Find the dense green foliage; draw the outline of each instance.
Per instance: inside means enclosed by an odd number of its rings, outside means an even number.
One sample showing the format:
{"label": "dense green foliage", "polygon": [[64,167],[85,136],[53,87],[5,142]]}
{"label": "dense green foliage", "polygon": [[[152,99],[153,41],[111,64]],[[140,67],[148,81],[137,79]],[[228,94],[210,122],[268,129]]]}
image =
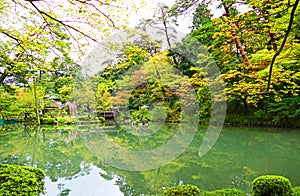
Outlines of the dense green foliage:
{"label": "dense green foliage", "polygon": [[31,167],[20,166],[14,165],[0,164],[0,185],[1,183],[0,191],[0,195],[6,196],[13,195],[36,196],[43,192],[44,190],[44,182],[42,181],[45,176],[45,173],[41,170],[37,168]]}
{"label": "dense green foliage", "polygon": [[[237,117],[241,116],[245,117],[246,124],[255,124],[256,119],[259,119],[257,124],[289,125],[293,124],[296,125],[299,120],[299,54],[300,50],[298,30],[299,28],[299,9],[296,9],[294,16],[291,16],[292,9],[297,7],[298,1],[283,1],[277,2],[272,0],[263,2],[254,0],[248,1],[240,1],[232,0],[219,2],[219,7],[224,9],[225,13],[221,16],[213,19],[207,6],[209,1],[182,1],[178,0],[176,4],[171,10],[175,15],[188,13],[191,9],[194,15],[193,29],[191,35],[196,41],[201,43],[206,46],[220,69],[224,80],[227,94],[228,114],[227,122],[232,123],[237,123],[232,114],[238,113]],[[191,72],[195,66],[179,54],[174,49],[172,54],[179,57],[177,67],[185,73],[190,75],[194,84],[201,84],[201,75],[206,74],[202,72],[195,73]],[[277,59],[274,65],[271,80],[269,81],[269,73],[271,61],[276,54]],[[294,20],[288,35],[287,29],[289,20],[293,17]],[[278,52],[283,40],[287,34],[287,41],[279,54]],[[238,8],[246,5],[249,9],[242,12]],[[270,89],[267,89],[268,83],[270,82]],[[189,41],[185,44],[192,44]]]}
{"label": "dense green foliage", "polygon": [[180,185],[165,189],[162,195],[165,196],[172,196],[176,195],[181,196],[196,196],[200,194],[200,189],[197,187],[193,185],[187,184],[183,185]]}
{"label": "dense green foliage", "polygon": [[206,192],[202,195],[207,196],[233,196],[231,195],[238,196],[246,196],[246,193],[240,190],[236,189],[221,189],[223,190],[219,190],[208,192]]}
{"label": "dense green foliage", "polygon": [[[300,191],[299,187],[292,188],[291,182],[286,178],[282,176],[277,176],[268,175],[264,176],[260,176],[253,180],[252,185],[252,190],[251,195],[256,196],[294,196],[299,195]],[[187,185],[179,185],[166,189],[163,193],[163,195],[197,195],[200,193],[200,189],[193,185],[185,184]],[[200,195],[207,196],[246,196],[245,192],[238,189],[220,189],[222,190],[208,191],[204,192]]]}
{"label": "dense green foliage", "polygon": [[[200,112],[187,115],[200,117],[200,122],[209,122],[213,103],[225,101],[211,95],[209,81],[218,86],[223,79],[226,92],[227,112],[226,122],[234,124],[291,126],[300,126],[300,39],[299,35],[300,21],[299,0],[266,1],[254,0],[241,1],[235,0],[176,0],[173,7],[160,4],[153,20],[145,20],[139,26],[141,37],[117,48],[116,57],[98,66],[105,66],[104,70],[83,80],[84,76],[77,72],[81,68],[71,57],[73,45],[85,45],[72,33],[77,32],[83,37],[96,41],[91,37],[93,33],[75,28],[71,23],[84,27],[81,23],[94,27],[106,36],[110,30],[103,24],[108,23],[115,28],[115,23],[110,17],[115,14],[118,19],[117,8],[124,3],[123,10],[127,10],[132,5],[119,1],[109,0],[104,2],[98,1],[96,5],[89,1],[70,0],[71,8],[58,5],[70,17],[68,22],[60,20],[54,7],[45,4],[45,10],[39,9],[43,1],[0,0],[1,25],[0,30],[0,119],[14,119],[49,124],[74,124],[74,116],[79,114],[77,120],[86,121],[103,122],[105,118],[99,116],[108,111],[118,112],[118,118],[134,131],[139,131],[137,124],[146,125],[149,121],[160,122],[178,122],[187,121],[184,108],[200,105]],[[50,151],[48,158],[62,166],[49,168],[47,160],[34,156],[38,154],[37,145],[29,145],[34,155],[32,160],[37,159],[54,181],[61,176],[72,176],[80,171],[80,162],[77,155],[84,157],[91,163],[102,164],[94,160],[93,156],[82,142],[72,150],[71,145],[76,144],[76,131],[72,130],[59,143],[64,150],[54,153],[48,148],[59,145],[46,138],[44,131],[42,147]],[[140,138],[135,135],[129,135],[125,129],[116,134],[110,133],[114,142],[129,148],[147,150],[161,145],[165,139],[170,137],[174,130],[163,127],[158,134],[156,127],[150,127],[152,138]],[[12,188],[33,191],[33,195],[43,190],[41,179],[44,175],[28,173],[33,169],[18,169],[1,164],[1,169],[20,173],[26,180],[21,183],[19,176],[6,180],[11,177],[1,173],[1,191],[6,194],[2,187],[17,182],[21,185]],[[262,176],[253,182],[253,195],[291,194],[291,184],[282,177]],[[193,20],[190,33],[179,43],[171,44],[173,25],[177,23],[180,15],[191,14]],[[161,47],[161,40],[151,40],[142,26],[161,25],[162,33],[168,41],[168,47]],[[166,166],[169,179],[187,175],[184,171],[187,166],[178,161]],[[139,178],[133,178],[125,171],[119,171],[121,177],[118,183],[125,192]],[[198,193],[198,188],[188,185],[166,189],[167,194]],[[202,169],[219,168],[221,164],[214,157],[207,161],[197,160]],[[240,176],[252,177],[256,175],[253,168],[246,166],[238,169]],[[179,100],[190,96],[186,88],[190,83],[199,103]],[[206,193],[213,195],[243,194],[237,190],[225,189]],[[27,153],[21,157],[5,154],[0,160],[20,161],[26,162]],[[16,141],[6,145],[5,150],[14,152],[15,146],[24,147],[27,141]],[[221,74],[214,82],[207,77],[215,74],[211,69],[214,60]],[[237,154],[226,152],[224,164],[233,165]],[[215,4],[224,12],[219,16],[213,16],[212,11],[208,8],[209,4]],[[143,178],[155,175],[153,170],[134,174]],[[200,171],[187,179],[201,179],[202,183],[206,183]],[[253,137],[254,140],[260,140],[260,147],[267,149],[265,138]],[[38,131],[30,131],[30,137],[35,137],[34,144],[38,143]],[[249,138],[243,138],[247,143],[237,143],[246,148],[252,144]],[[191,154],[183,155],[180,159],[190,159],[195,158]],[[114,174],[112,170],[105,177],[111,180]],[[70,106],[76,101],[77,107],[75,113]],[[148,186],[147,190],[152,193],[155,188]],[[156,178],[156,185],[165,179]],[[298,194],[299,188],[294,188],[294,194]],[[74,163],[74,168],[70,168],[69,162]],[[280,150],[282,145],[274,144]],[[241,11],[240,7],[248,8]],[[238,182],[243,185],[248,183]]]}
{"label": "dense green foliage", "polygon": [[[191,0],[185,1],[177,0],[172,8],[161,4],[153,19],[142,21],[138,28],[143,32],[137,32],[141,37],[119,47],[115,58],[103,63],[107,67],[102,71],[92,76],[80,87],[84,89],[76,94],[72,94],[73,89],[78,89],[74,85],[75,77],[79,67],[70,57],[71,46],[68,28],[57,20],[48,20],[39,28],[33,25],[24,24],[20,26],[24,35],[14,32],[10,32],[5,29],[0,29],[0,33],[7,37],[0,49],[0,118],[6,119],[15,118],[23,120],[35,120],[40,112],[43,118],[71,115],[75,115],[65,107],[54,107],[53,101],[58,100],[63,104],[76,100],[79,114],[86,115],[90,118],[92,113],[98,116],[103,112],[114,110],[125,103],[121,101],[126,97],[129,101],[129,113],[132,117],[130,123],[146,122],[154,119],[142,106],[149,106],[152,110],[158,102],[166,114],[161,116],[170,121],[175,122],[182,120],[182,108],[194,103],[183,103],[177,98],[182,95],[174,93],[173,87],[185,81],[189,82],[193,87],[197,95],[200,107],[199,116],[202,121],[207,121],[210,117],[212,104],[220,99],[211,96],[208,83],[207,75],[211,74],[211,57],[221,72],[219,79],[223,79],[227,96],[227,116],[226,121],[233,124],[246,122],[246,124],[287,126],[299,126],[300,113],[299,106],[300,81],[299,62],[300,47],[299,40],[299,17],[298,0],[285,0],[279,2],[272,0],[262,2],[257,0],[243,1],[231,0],[221,1]],[[191,31],[181,43],[171,44],[173,33],[173,25],[177,23],[180,15],[192,14],[193,22]],[[156,25],[162,23],[162,33],[168,41],[168,49],[162,49],[160,40],[151,40],[144,27]],[[208,7],[209,3],[213,3],[223,10],[224,14],[215,18]],[[133,84],[132,91],[116,95],[117,90],[127,88],[130,80]],[[23,17],[21,21],[27,19],[35,24],[35,12]],[[170,68],[178,70],[184,77],[175,77]],[[121,120],[129,121],[126,117],[128,113],[119,111]],[[2,11],[13,12],[12,7],[1,7]],[[167,78],[160,79],[161,74],[169,74]],[[199,60],[191,59],[193,55],[199,57]],[[48,25],[47,31],[44,31],[43,25]],[[52,18],[57,16],[50,11]],[[240,7],[248,8],[240,11]],[[29,8],[24,4],[24,10]],[[142,78],[143,73],[147,78]],[[213,81],[216,85],[219,81]]]}
{"label": "dense green foliage", "polygon": [[261,176],[253,180],[252,185],[252,195],[255,196],[276,196],[280,195],[283,196],[292,196],[293,194],[292,186],[290,180],[284,177],[280,176],[266,175],[268,176]]}
{"label": "dense green foliage", "polygon": [[293,196],[300,196],[300,186],[297,186],[293,188]]}

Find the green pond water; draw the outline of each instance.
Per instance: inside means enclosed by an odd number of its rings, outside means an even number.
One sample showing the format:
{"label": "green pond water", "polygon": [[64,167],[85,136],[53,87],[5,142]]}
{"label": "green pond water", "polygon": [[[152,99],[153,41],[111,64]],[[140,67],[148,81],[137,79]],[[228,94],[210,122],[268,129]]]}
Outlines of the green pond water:
{"label": "green pond water", "polygon": [[[97,127],[93,125],[86,125],[70,127],[48,126],[37,127],[32,125],[14,125],[0,126],[0,163],[36,166],[44,170],[47,176],[45,180],[46,188],[46,195],[52,196],[57,195],[73,195],[84,196],[99,195],[104,196],[159,194],[164,188],[179,184],[195,184],[202,190],[213,190],[225,188],[238,188],[250,193],[250,183],[257,176],[270,174],[287,176],[295,187],[300,185],[300,129],[232,127],[223,127],[221,134],[217,137],[217,141],[207,153],[200,157],[198,152],[208,128],[200,125],[193,136],[188,125],[164,125],[158,129],[131,128],[135,131],[129,131],[123,128],[109,127]],[[177,141],[171,145],[172,150],[157,152],[159,148],[171,141],[172,137],[185,138]],[[138,157],[131,155],[134,151],[139,151]],[[149,165],[153,167],[149,170],[145,170]],[[180,127],[182,132],[176,135]],[[148,151],[155,152],[147,155]],[[188,140],[188,146],[184,145]]]}

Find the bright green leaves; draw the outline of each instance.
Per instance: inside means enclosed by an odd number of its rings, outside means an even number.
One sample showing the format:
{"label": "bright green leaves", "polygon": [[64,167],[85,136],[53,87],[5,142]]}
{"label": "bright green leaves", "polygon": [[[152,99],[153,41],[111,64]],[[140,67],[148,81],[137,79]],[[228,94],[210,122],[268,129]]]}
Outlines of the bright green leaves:
{"label": "bright green leaves", "polygon": [[[296,104],[285,104],[286,100],[296,100],[300,90],[299,83],[299,38],[298,31],[299,21],[299,9],[296,10],[294,22],[286,44],[281,52],[277,57],[272,75],[270,94],[265,91],[268,85],[269,66],[275,54],[279,49],[286,32],[292,6],[294,5],[295,1],[277,1],[269,0],[263,1],[251,0],[243,3],[233,0],[223,0],[219,5],[225,12],[221,17],[212,19],[206,5],[215,1],[202,1],[186,7],[182,1],[177,1],[177,9],[182,5],[182,13],[196,6],[200,9],[193,13],[194,19],[194,26],[198,27],[192,31],[191,36],[201,43],[207,46],[210,53],[221,70],[228,97],[228,101],[229,111],[234,111],[241,106],[245,112],[255,112],[258,110],[271,115],[269,107],[275,108],[275,105],[281,108],[272,113],[275,116],[282,116],[281,112],[286,113],[284,107],[296,107]],[[190,62],[179,60],[176,66],[186,74],[192,77],[191,82],[202,92],[206,88],[202,84],[204,71],[194,69]],[[298,113],[291,109],[296,115],[287,114],[283,115],[295,119],[299,118]],[[242,14],[239,9],[241,4],[248,7]],[[204,63],[206,58],[200,53],[198,55]],[[173,51],[171,49],[171,55],[176,55]]]}
{"label": "bright green leaves", "polygon": [[104,83],[99,83],[97,89],[95,96],[95,102],[97,112],[105,112],[111,110],[112,104],[111,96],[109,88],[109,86]]}
{"label": "bright green leaves", "polygon": [[[32,119],[36,116],[35,111],[35,101],[34,92],[32,88],[32,84],[30,88],[23,88],[11,89],[8,93],[2,86],[0,89],[0,118],[7,119],[13,118],[22,119],[29,120],[27,119]],[[45,104],[43,98],[45,93],[45,89],[43,87],[39,86],[37,88],[37,95],[38,99],[39,109],[43,110]]]}
{"label": "bright green leaves", "polygon": [[19,106],[17,102],[16,96],[13,95],[7,92],[6,92],[4,88],[0,87],[0,119],[6,119],[17,118],[20,114]]}
{"label": "bright green leaves", "polygon": [[162,195],[165,196],[181,195],[185,195],[196,196],[200,194],[200,190],[197,186],[188,184],[184,184],[186,185],[179,185],[168,188],[165,190],[164,190]]}
{"label": "bright green leaves", "polygon": [[267,103],[266,109],[268,114],[273,117],[272,118],[273,122],[277,123],[275,124],[280,124],[281,122],[285,122],[285,121],[289,122],[296,118],[300,116],[300,98],[299,96],[296,96],[292,97],[283,98],[279,101],[273,100],[268,100]]}
{"label": "bright green leaves", "polygon": [[136,65],[145,62],[150,56],[150,54],[145,50],[135,45],[130,45],[126,47],[125,47],[123,51],[124,51],[125,59],[124,59],[129,66],[128,67],[131,65]]}
{"label": "bright green leaves", "polygon": [[0,179],[1,187],[0,189],[1,195],[39,195],[39,194],[44,192],[45,187],[44,186],[44,182],[42,181],[45,176],[45,173],[40,169],[32,167],[28,167],[13,165],[1,164],[0,167]]}
{"label": "bright green leaves", "polygon": [[73,94],[73,98],[76,103],[78,112],[78,115],[83,116],[83,115],[87,115],[89,118],[90,121],[92,119],[89,117],[93,117],[95,104],[95,92],[94,87],[91,81],[77,78],[78,82],[74,84],[74,89],[76,89]]}
{"label": "bright green leaves", "polygon": [[289,179],[285,177],[281,176],[270,175],[266,175],[264,176],[260,176],[253,180],[252,185],[252,191],[251,195],[253,196],[268,195],[279,195],[286,196],[293,195],[292,186],[292,185]]}
{"label": "bright green leaves", "polygon": [[16,96],[19,108],[18,111],[20,112],[20,116],[18,116],[22,119],[29,119],[31,120],[35,118],[37,114],[36,115],[36,110],[43,110],[45,106],[44,98],[45,92],[45,88],[41,86],[37,86],[36,89],[36,98],[35,96],[34,89],[34,85],[37,85],[32,83],[30,87],[31,88],[22,88],[16,89]]}

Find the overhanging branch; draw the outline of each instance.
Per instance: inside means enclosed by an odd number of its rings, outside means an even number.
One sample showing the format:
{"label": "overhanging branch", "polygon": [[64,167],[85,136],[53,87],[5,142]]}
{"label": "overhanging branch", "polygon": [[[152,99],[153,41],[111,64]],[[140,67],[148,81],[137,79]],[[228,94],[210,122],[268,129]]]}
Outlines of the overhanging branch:
{"label": "overhanging branch", "polygon": [[296,10],[300,0],[296,0],[293,6],[293,10],[292,8],[289,24],[288,27],[286,31],[286,33],[280,48],[275,54],[272,59],[269,71],[268,83],[267,88],[267,93],[269,93],[270,86],[272,73],[273,67],[276,59],[279,54],[280,54],[284,47],[287,40],[289,34],[291,30],[293,24],[295,13]]}
{"label": "overhanging branch", "polygon": [[105,13],[99,9],[93,4],[91,3],[87,3],[86,1],[82,1],[76,0],[78,2],[92,6],[92,7],[106,18],[112,25],[112,27],[118,29],[115,24],[113,20]]}
{"label": "overhanging branch", "polygon": [[25,49],[22,45],[20,40],[17,38],[7,33],[2,31],[1,33],[14,40],[17,42],[17,46],[20,46],[25,52]]}
{"label": "overhanging branch", "polygon": [[58,19],[39,9],[33,2],[34,1],[30,0],[29,2],[43,18],[45,21],[46,22],[48,23],[47,19],[44,17],[46,17],[60,24],[66,28],[67,29],[71,29],[79,33],[85,37],[89,38],[89,39],[98,43],[100,43],[96,39],[92,37],[78,29],[70,25],[69,25]]}

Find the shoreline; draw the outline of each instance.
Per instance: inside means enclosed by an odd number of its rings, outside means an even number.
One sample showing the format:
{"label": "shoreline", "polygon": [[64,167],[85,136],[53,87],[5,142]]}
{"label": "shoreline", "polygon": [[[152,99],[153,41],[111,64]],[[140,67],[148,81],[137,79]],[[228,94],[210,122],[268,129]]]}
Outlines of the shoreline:
{"label": "shoreline", "polygon": [[[272,122],[267,121],[263,122],[230,122],[226,121],[222,124],[215,122],[202,121],[198,122],[178,121],[166,121],[163,123],[170,124],[191,124],[206,125],[206,126],[210,125],[230,127],[230,126],[239,127],[249,127],[270,128],[287,128],[296,129],[300,128],[300,125],[291,123],[289,124],[290,125],[286,124],[277,125]],[[98,122],[100,121],[74,121],[76,122],[61,123],[57,122],[51,123],[43,123],[39,125],[41,126],[45,125],[62,126],[69,126],[86,125],[90,124],[93,125],[97,124],[105,126],[117,125],[118,124],[114,121]],[[20,124],[39,126],[37,123],[28,121],[17,121],[16,123],[10,124],[1,124],[0,126],[12,125],[13,126]],[[133,125],[135,126],[139,126],[138,124]],[[129,123],[128,126],[132,126]],[[146,125],[142,125],[140,126],[145,126]]]}

